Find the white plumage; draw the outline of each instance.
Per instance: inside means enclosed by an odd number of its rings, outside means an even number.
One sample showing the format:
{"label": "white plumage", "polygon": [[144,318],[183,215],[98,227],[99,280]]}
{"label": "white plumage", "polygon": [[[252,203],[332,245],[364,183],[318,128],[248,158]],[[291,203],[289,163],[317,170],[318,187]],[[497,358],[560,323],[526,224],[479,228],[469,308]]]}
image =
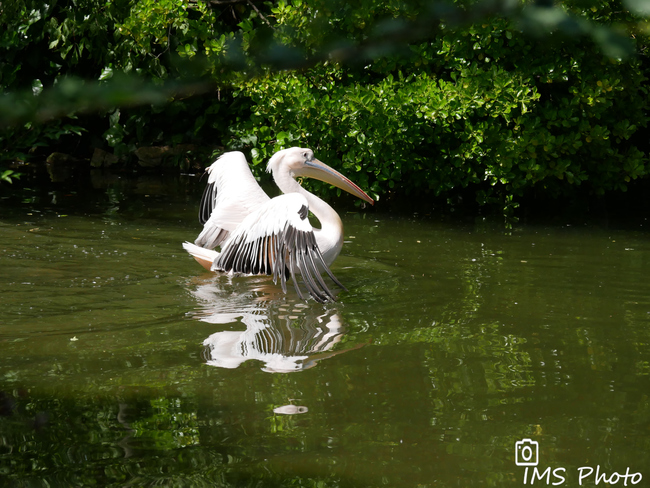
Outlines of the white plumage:
{"label": "white plumage", "polygon": [[[310,149],[292,148],[277,152],[268,163],[267,171],[272,172],[275,182],[285,195],[270,199],[258,185],[242,153],[234,152],[225,153],[208,168],[209,178],[200,206],[199,219],[204,226],[194,244],[184,243],[184,247],[203,266],[212,271],[271,275],[276,283],[280,280],[282,288],[286,292],[286,280],[290,275],[299,296],[304,297],[296,279],[299,274],[308,292],[317,300],[323,302],[336,299],[320,275],[323,270],[338,285],[344,288],[328,268],[341,251],[343,239],[343,226],[338,214],[324,201],[303,189],[294,178],[300,176],[316,178],[334,185],[372,204],[373,200],[350,180],[315,158]],[[308,218],[309,210],[320,220],[321,229],[313,229]],[[212,249],[221,246],[221,253]]]}
{"label": "white plumage", "polygon": [[239,152],[230,152],[224,154],[207,169],[209,177],[202,199],[200,208],[199,219],[204,228],[195,241],[196,245],[212,249],[222,243],[227,237],[229,233],[235,230],[248,215],[270,200],[266,193],[262,190],[253,176],[243,153]]}

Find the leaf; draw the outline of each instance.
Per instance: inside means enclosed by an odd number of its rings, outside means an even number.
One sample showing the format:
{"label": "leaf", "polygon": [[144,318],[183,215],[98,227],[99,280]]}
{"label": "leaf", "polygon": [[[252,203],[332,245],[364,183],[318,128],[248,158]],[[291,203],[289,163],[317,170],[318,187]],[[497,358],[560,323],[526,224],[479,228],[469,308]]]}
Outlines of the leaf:
{"label": "leaf", "polygon": [[21,176],[20,175],[12,170],[4,170],[4,171],[0,173],[0,180],[4,181],[11,184],[13,182],[12,179],[17,179]]}
{"label": "leaf", "polygon": [[109,66],[108,67],[104,67],[99,77],[99,81],[104,81],[109,79],[113,77],[113,68]]}
{"label": "leaf", "polygon": [[36,96],[40,95],[43,90],[43,85],[41,81],[42,80],[36,79],[32,81],[32,92],[34,96]]}

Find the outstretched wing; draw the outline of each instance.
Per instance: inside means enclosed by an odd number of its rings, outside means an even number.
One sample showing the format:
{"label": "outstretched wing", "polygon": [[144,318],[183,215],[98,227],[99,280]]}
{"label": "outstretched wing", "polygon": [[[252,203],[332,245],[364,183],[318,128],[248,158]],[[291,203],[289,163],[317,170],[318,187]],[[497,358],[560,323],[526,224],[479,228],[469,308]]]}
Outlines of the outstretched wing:
{"label": "outstretched wing", "polygon": [[209,174],[208,182],[202,197],[199,213],[199,222],[205,226],[195,241],[196,245],[206,248],[211,249],[222,244],[244,219],[263,204],[269,201],[269,197],[262,190],[253,176],[243,153],[236,151],[226,153],[219,157],[207,170]]}
{"label": "outstretched wing", "polygon": [[321,275],[321,270],[325,271],[332,281],[343,289],[346,289],[333,274],[325,262],[316,242],[314,231],[308,219],[308,202],[301,194],[292,193],[279,196],[271,200],[246,217],[223,245],[220,255],[214,261],[212,270],[239,273],[272,275],[275,283],[279,280],[285,293],[287,277],[291,277],[298,295],[305,298],[298,283],[297,275],[301,276],[308,293],[319,302],[335,301],[335,297]]}

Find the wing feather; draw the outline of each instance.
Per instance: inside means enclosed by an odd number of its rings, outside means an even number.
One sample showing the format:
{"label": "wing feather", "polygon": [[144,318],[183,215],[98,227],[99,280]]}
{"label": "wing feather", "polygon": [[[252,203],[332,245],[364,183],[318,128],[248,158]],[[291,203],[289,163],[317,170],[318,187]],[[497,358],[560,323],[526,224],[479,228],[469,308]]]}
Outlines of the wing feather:
{"label": "wing feather", "polygon": [[[216,196],[217,190],[216,184],[208,182],[205,187],[202,196],[200,204],[199,213],[199,221],[201,225],[204,225],[209,219],[212,213],[215,203]],[[208,172],[210,169],[208,167]]]}
{"label": "wing feather", "polygon": [[269,197],[264,193],[251,173],[250,168],[243,153],[237,151],[226,153],[219,157],[207,170],[209,174],[208,182],[202,196],[199,213],[199,222],[205,226],[195,241],[196,245],[210,249],[214,248],[222,244],[244,219],[262,205],[269,201]]}
{"label": "wing feather", "polygon": [[305,298],[300,282],[314,299],[320,302],[335,301],[335,295],[327,285],[321,275],[321,270],[325,271],[335,284],[344,288],[326,264],[316,242],[314,231],[307,217],[308,208],[306,199],[301,194],[292,193],[277,197],[262,205],[243,220],[241,224],[222,245],[221,253],[214,261],[212,270],[238,273],[271,275],[275,283],[279,281],[283,291],[286,292],[288,278],[292,280],[297,293],[301,298]]}

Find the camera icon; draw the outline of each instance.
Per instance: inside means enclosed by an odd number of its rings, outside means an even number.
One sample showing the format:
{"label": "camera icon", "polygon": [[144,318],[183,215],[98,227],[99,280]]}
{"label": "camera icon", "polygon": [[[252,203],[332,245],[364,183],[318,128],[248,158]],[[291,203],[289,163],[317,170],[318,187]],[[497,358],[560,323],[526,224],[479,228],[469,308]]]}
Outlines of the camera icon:
{"label": "camera icon", "polygon": [[537,441],[532,441],[531,439],[525,438],[515,443],[515,464],[518,466],[537,466],[539,461],[539,445]]}

